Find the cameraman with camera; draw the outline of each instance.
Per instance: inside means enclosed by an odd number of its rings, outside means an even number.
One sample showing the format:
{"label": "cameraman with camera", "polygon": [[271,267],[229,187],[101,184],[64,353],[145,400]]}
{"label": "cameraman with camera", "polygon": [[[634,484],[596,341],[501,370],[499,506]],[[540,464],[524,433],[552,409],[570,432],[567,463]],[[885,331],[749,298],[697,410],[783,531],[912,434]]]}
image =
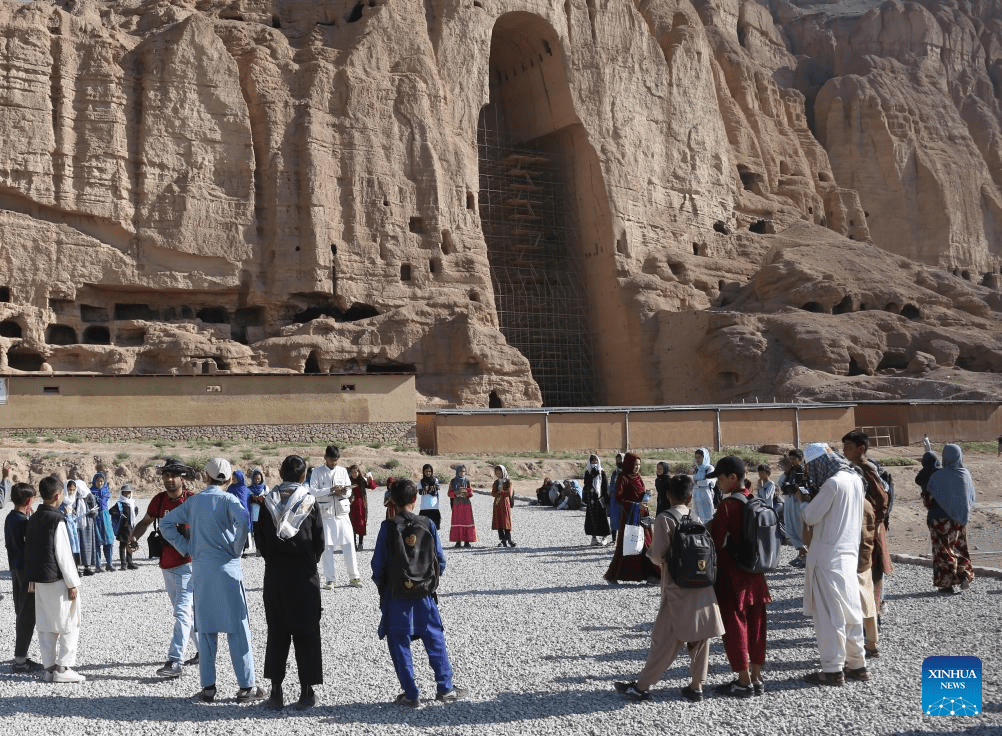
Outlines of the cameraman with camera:
{"label": "cameraman with camera", "polygon": [[[152,523],[155,528],[148,540],[150,557],[159,557],[159,563],[175,621],[166,664],[155,672],[158,676],[166,678],[181,677],[184,652],[189,638],[195,643],[194,622],[192,603],[192,569],[191,558],[182,555],[162,537],[156,523],[194,494],[185,487],[185,480],[195,480],[195,470],[176,459],[169,459],[158,469],[161,474],[164,490],[153,497],[148,505],[146,515],[135,527],[128,541],[129,548],[134,551],[138,548],[138,541]],[[198,664],[197,647],[195,656],[183,663],[189,665]]]}
{"label": "cameraman with camera", "polygon": [[789,467],[782,480],[781,489],[784,496],[784,525],[786,534],[791,543],[798,551],[798,556],[791,560],[789,564],[798,568],[804,568],[806,564],[807,548],[804,537],[803,528],[803,511],[806,503],[798,498],[798,490],[803,498],[808,495],[808,482],[804,464],[804,453],[798,449],[792,449],[786,454]]}

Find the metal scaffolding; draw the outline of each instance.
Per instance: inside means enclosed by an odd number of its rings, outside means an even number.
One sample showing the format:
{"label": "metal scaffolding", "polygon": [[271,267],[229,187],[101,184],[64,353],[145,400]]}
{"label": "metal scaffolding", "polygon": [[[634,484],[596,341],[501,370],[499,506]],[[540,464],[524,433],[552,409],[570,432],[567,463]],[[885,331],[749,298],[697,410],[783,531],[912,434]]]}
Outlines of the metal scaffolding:
{"label": "metal scaffolding", "polygon": [[546,406],[588,406],[596,403],[593,361],[584,298],[585,285],[578,262],[569,252],[575,235],[565,203],[567,184],[555,155],[528,144],[511,145],[501,109],[493,103],[483,108],[478,129],[480,180],[479,204],[482,227],[486,240],[501,331],[511,345],[527,357]]}

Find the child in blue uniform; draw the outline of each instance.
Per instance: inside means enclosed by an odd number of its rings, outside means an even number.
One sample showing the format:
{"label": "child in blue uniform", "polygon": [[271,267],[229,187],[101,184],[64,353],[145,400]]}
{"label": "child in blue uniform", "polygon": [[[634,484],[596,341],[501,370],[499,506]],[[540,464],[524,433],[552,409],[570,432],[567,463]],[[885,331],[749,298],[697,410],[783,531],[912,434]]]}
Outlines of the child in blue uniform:
{"label": "child in blue uniform", "polygon": [[[400,563],[394,546],[399,536],[396,519],[387,519],[381,524],[371,563],[374,581],[380,593],[381,618],[378,630],[379,639],[386,638],[392,662],[403,691],[396,699],[397,704],[413,708],[420,707],[419,691],[415,683],[410,642],[413,638],[422,640],[435,675],[437,690],[436,699],[443,702],[451,702],[464,698],[466,691],[453,685],[451,665],[449,661],[441,618],[434,593],[414,598],[403,598],[394,594],[391,583],[395,572],[393,566]],[[434,540],[434,553],[438,561],[439,574],[445,570],[446,561],[434,522],[413,513],[418,494],[414,483],[404,479],[394,483],[390,488],[391,499],[397,508],[397,519],[403,518],[413,524],[419,524],[429,531]]]}

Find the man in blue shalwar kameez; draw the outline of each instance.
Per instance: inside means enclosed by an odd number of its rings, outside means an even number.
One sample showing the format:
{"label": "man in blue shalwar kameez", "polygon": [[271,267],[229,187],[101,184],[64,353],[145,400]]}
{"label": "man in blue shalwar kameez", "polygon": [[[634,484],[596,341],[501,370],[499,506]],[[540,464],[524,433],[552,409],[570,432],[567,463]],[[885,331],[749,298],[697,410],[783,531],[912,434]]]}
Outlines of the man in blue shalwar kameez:
{"label": "man in blue shalwar kameez", "polygon": [[[246,512],[236,497],[225,490],[233,473],[229,461],[215,457],[206,464],[204,474],[209,486],[163,517],[160,526],[163,536],[182,555],[191,556],[195,622],[198,633],[199,663],[202,689],[195,697],[204,702],[212,702],[216,694],[216,657],[219,632],[226,632],[233,668],[240,688],[236,696],[237,702],[247,702],[264,698],[263,690],[256,686],[247,606],[242,581],[241,557],[249,530]],[[188,536],[183,535],[177,528],[187,524]]]}

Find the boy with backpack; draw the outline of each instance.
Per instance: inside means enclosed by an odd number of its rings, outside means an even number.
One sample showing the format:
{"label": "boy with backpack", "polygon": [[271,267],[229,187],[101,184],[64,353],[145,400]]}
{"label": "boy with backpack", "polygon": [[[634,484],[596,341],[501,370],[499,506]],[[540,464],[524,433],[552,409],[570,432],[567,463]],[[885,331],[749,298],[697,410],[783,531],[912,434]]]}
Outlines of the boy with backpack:
{"label": "boy with backpack", "polygon": [[751,494],[742,487],[746,467],[740,458],[732,455],[719,459],[709,477],[715,477],[724,497],[709,527],[717,554],[718,571],[714,587],[724,627],[723,643],[732,671],[738,674],[737,679],[719,686],[716,691],[730,696],[744,698],[763,694],[764,688],[761,673],[766,647],[766,606],[771,600],[763,572],[750,572],[744,568],[760,569],[776,561],[758,559],[749,564],[748,553],[752,551],[752,557],[761,557],[763,550],[754,551],[758,540],[749,539],[745,528],[746,508],[751,502]]}
{"label": "boy with backpack", "polygon": [[25,546],[27,527],[32,510],[32,500],[35,495],[35,490],[31,485],[24,483],[15,483],[9,495],[14,506],[5,519],[5,541],[12,584],[12,595],[15,612],[15,643],[12,673],[27,673],[42,669],[42,665],[27,657],[31,640],[35,627],[35,595],[28,592],[28,583],[25,571]]}
{"label": "boy with backpack", "polygon": [[724,629],[713,588],[713,581],[716,570],[716,556],[712,540],[704,526],[690,514],[689,507],[692,497],[692,479],[685,475],[676,475],[669,480],[668,495],[671,507],[654,519],[652,542],[648,554],[652,562],[662,568],[661,583],[661,603],[653,626],[651,647],[645,666],[636,681],[614,683],[616,690],[638,701],[649,700],[649,687],[657,682],[674,661],[683,644],[687,645],[690,662],[690,683],[680,689],[681,696],[692,702],[702,701],[702,683],[708,673],[709,639],[724,634]]}
{"label": "boy with backpack", "polygon": [[386,638],[392,662],[403,691],[396,699],[395,703],[412,708],[422,707],[414,677],[410,641],[419,637],[424,644],[437,684],[436,701],[453,702],[466,696],[466,691],[452,684],[453,671],[448,656],[441,617],[438,609],[436,592],[440,574],[445,570],[446,562],[436,527],[431,519],[413,514],[418,494],[413,482],[401,478],[390,487],[390,496],[397,509],[396,517],[383,521],[379,530],[371,564],[374,582],[380,594],[381,618],[378,629],[379,639]]}

